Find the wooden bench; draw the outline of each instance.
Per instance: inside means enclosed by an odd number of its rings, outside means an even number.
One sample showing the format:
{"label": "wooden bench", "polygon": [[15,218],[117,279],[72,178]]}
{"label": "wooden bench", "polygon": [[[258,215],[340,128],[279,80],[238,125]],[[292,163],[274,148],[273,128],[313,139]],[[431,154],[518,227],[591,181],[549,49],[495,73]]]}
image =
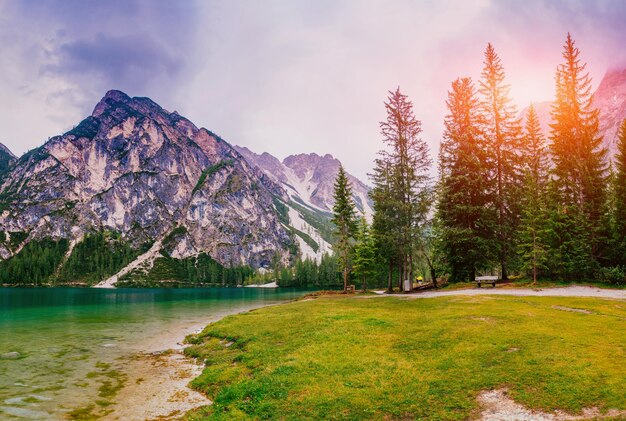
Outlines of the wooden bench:
{"label": "wooden bench", "polygon": [[417,282],[413,284],[413,289],[419,290],[424,289],[426,289],[432,287],[433,285],[432,281],[425,281],[421,280],[423,281],[417,281]]}
{"label": "wooden bench", "polygon": [[355,285],[347,285],[346,290],[347,291],[355,291]]}
{"label": "wooden bench", "polygon": [[482,283],[483,284],[491,284],[495,289],[496,283],[499,280],[498,276],[481,276],[475,278],[475,282],[477,283],[478,288],[481,288]]}

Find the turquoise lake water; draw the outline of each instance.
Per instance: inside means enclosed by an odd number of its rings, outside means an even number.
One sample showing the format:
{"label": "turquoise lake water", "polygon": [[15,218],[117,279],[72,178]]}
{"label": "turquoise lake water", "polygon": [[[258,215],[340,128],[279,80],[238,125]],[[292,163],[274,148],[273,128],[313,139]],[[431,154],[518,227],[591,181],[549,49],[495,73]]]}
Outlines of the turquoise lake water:
{"label": "turquoise lake water", "polygon": [[173,338],[181,338],[226,315],[296,298],[307,291],[294,289],[241,288],[163,289],[108,289],[62,288],[38,289],[0,288],[0,419],[63,419],[73,409],[93,403],[97,399],[99,383],[87,374],[96,371],[104,363],[123,370],[125,359],[138,352],[151,352],[168,349]]}

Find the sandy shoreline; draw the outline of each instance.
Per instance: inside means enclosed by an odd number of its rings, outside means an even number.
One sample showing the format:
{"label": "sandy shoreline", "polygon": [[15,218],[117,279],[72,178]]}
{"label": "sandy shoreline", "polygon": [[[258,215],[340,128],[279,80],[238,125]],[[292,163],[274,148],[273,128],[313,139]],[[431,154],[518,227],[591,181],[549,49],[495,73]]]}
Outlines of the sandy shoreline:
{"label": "sandy shoreline", "polygon": [[124,362],[123,372],[126,376],[126,382],[114,399],[115,404],[109,408],[113,411],[99,419],[108,420],[140,421],[156,419],[163,420],[177,419],[188,411],[212,403],[205,395],[188,387],[188,383],[202,373],[203,365],[197,363],[183,354],[184,347],[183,340],[189,334],[200,332],[207,325],[216,320],[209,320],[201,326],[193,326],[174,331],[167,331],[146,345],[146,352],[137,352]]}
{"label": "sandy shoreline", "polygon": [[107,420],[122,420],[139,421],[156,419],[163,420],[177,419],[192,409],[211,404],[210,400],[202,394],[191,389],[187,386],[190,381],[202,373],[203,367],[183,355],[182,350],[178,350],[170,353],[156,354],[139,354],[129,363],[128,380],[124,387],[119,392],[112,412],[100,419]]}
{"label": "sandy shoreline", "polygon": [[245,308],[240,308],[213,314],[205,320],[195,323],[170,325],[161,334],[139,344],[136,352],[123,360],[120,369],[126,377],[124,385],[114,398],[114,404],[106,408],[106,415],[97,418],[102,420],[131,421],[158,420],[171,420],[178,419],[188,411],[213,403],[205,395],[188,387],[189,382],[202,373],[204,365],[184,355],[183,350],[187,345],[183,343],[186,336],[200,332],[208,325],[230,315],[244,313],[258,308],[291,302],[286,301]]}

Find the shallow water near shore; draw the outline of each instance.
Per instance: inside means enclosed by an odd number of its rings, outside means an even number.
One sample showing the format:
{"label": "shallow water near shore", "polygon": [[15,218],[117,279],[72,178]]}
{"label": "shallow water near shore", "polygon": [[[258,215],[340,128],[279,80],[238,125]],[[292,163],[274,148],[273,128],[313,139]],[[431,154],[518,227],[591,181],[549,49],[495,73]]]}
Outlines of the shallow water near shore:
{"label": "shallow water near shore", "polygon": [[0,419],[67,419],[75,409],[95,405],[99,410],[114,405],[116,388],[125,382],[136,380],[128,378],[129,360],[138,353],[158,352],[174,346],[187,335],[226,315],[281,302],[303,295],[307,291],[300,289],[235,288],[169,289],[110,289],[54,288],[46,289],[0,288]]}

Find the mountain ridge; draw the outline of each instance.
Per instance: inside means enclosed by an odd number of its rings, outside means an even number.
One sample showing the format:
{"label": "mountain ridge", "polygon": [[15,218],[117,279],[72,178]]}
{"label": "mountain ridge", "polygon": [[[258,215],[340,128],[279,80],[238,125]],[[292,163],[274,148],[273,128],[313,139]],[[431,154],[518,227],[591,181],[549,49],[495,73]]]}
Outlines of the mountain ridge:
{"label": "mountain ridge", "polygon": [[[331,222],[334,199],[334,184],[341,162],[330,154],[304,153],[286,156],[282,161],[267,152],[255,153],[246,147],[234,146],[251,165],[257,167],[284,190],[283,202],[303,257],[319,261],[325,253],[332,253],[333,233],[334,229]],[[370,188],[353,175],[347,174],[353,189],[353,200],[359,212],[371,221],[373,213],[373,207],[369,194]]]}
{"label": "mountain ridge", "polygon": [[[198,127],[177,113],[170,113],[148,98],[130,97],[121,91],[111,90],[95,106],[92,114],[64,134],[50,138],[44,145],[25,154],[13,162],[0,187],[1,203],[0,228],[5,241],[0,241],[0,257],[6,260],[20,253],[27,244],[48,239],[69,241],[66,258],[85,236],[102,231],[117,232],[137,250],[144,243],[164,242],[163,250],[158,250],[141,270],[150,271],[155,260],[161,258],[191,258],[205,252],[226,268],[248,264],[254,267],[269,267],[276,253],[285,263],[293,253],[293,237],[280,221],[273,196],[284,194],[280,187],[248,163],[232,146],[208,130]],[[24,238],[17,244],[12,244],[7,237]],[[178,229],[176,238],[167,237]]]}
{"label": "mountain ridge", "polygon": [[[305,202],[324,211],[331,212],[333,203],[332,196],[333,191],[331,187],[334,183],[341,162],[331,154],[320,155],[314,152],[294,154],[285,157],[282,161],[267,152],[259,154],[243,146],[234,145],[235,149],[243,155],[249,162],[262,170],[277,182],[283,183],[285,190],[296,195],[301,199],[308,198]],[[346,173],[353,188],[353,197],[359,211],[370,217],[374,213],[368,195],[370,187],[352,174]],[[308,182],[308,185],[301,185]]]}

